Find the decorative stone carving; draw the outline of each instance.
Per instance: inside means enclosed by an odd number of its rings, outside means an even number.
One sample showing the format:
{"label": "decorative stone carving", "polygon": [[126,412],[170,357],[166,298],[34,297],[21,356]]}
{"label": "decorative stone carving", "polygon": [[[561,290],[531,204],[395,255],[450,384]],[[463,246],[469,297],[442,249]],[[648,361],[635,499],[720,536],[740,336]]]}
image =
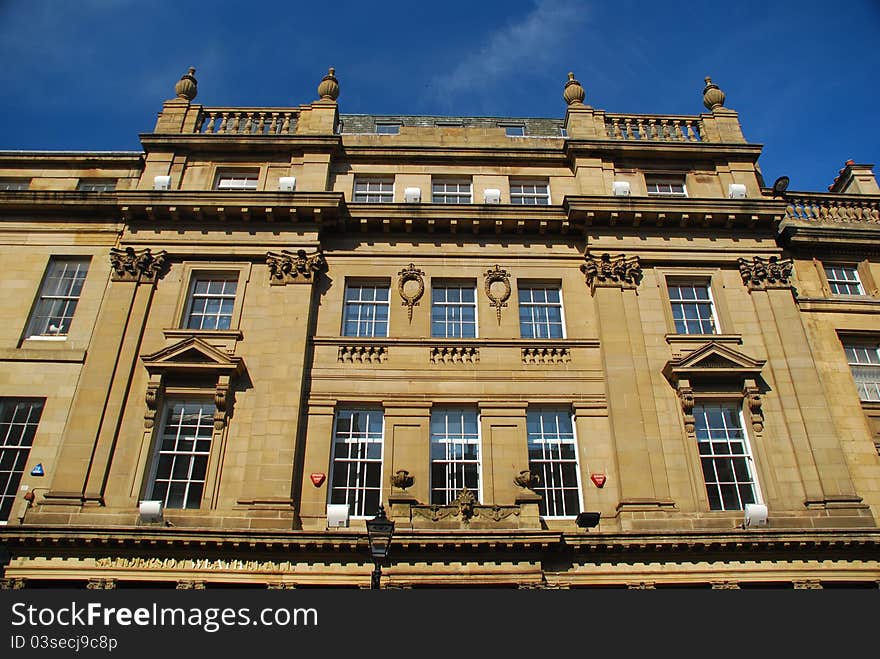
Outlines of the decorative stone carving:
{"label": "decorative stone carving", "polygon": [[725,99],[725,94],[718,86],[711,82],[711,78],[707,76],[705,80],[706,85],[703,91],[703,102],[705,107],[711,111],[714,111],[719,108],[723,108]]}
{"label": "decorative stone carving", "polygon": [[412,486],[414,483],[414,477],[406,470],[398,470],[390,477],[390,481],[393,487],[400,489],[405,489]]}
{"label": "decorative stone carving", "polygon": [[752,380],[747,380],[743,390],[744,395],[750,415],[750,421],[755,432],[762,432],[764,427],[763,423],[762,400],[759,389]]}
{"label": "decorative stone carving", "polygon": [[430,359],[433,364],[469,364],[474,365],[479,363],[479,348],[472,346],[437,346],[431,348],[430,355]]}
{"label": "decorative stone carving", "polygon": [[514,479],[514,483],[518,486],[527,489],[533,489],[539,485],[541,480],[539,474],[530,472],[529,470],[522,470]]}
{"label": "decorative stone carving", "polygon": [[338,352],[337,361],[341,363],[349,363],[372,364],[384,363],[387,359],[388,349],[384,346],[360,345],[346,345],[339,347]]}
{"label": "decorative stone carving", "polygon": [[205,590],[205,581],[183,580],[177,581],[176,590]]}
{"label": "decorative stone carving", "polygon": [[335,76],[335,68],[330,67],[327,75],[323,77],[317,88],[319,99],[336,101],[340,93],[340,89],[337,78]]}
{"label": "decorative stone carving", "polygon": [[521,349],[522,363],[526,365],[555,365],[567,363],[571,361],[571,356],[569,348],[545,347],[530,347]]}
{"label": "decorative stone carving", "polygon": [[214,396],[215,407],[214,418],[214,427],[215,431],[219,431],[223,429],[225,425],[230,405],[230,398],[232,397],[231,386],[231,378],[227,375],[220,375],[218,378]]}
{"label": "decorative stone carving", "polygon": [[563,97],[568,105],[582,105],[585,98],[585,91],[580,82],[575,79],[573,72],[568,72],[568,80],[565,84],[564,88]]}
{"label": "decorative stone carving", "polygon": [[585,263],[581,265],[581,270],[585,274],[586,282],[593,294],[597,287],[637,288],[642,278],[642,270],[637,256],[628,257],[623,255],[612,256],[606,252],[599,256],[585,255]]}
{"label": "decorative stone carving", "polygon": [[687,434],[693,434],[695,431],[695,419],[693,415],[693,411],[695,404],[695,396],[692,388],[688,386],[680,386],[678,390],[684,416],[685,427]]}
{"label": "decorative stone carving", "polygon": [[820,581],[816,579],[808,579],[806,580],[796,580],[792,582],[793,589],[824,589]]}
{"label": "decorative stone carving", "polygon": [[149,429],[153,428],[158,407],[158,401],[162,388],[162,381],[161,376],[153,375],[147,387],[145,398],[147,409],[144,417],[145,423],[145,428]]}
{"label": "decorative stone carving", "polygon": [[135,251],[132,247],[127,247],[123,250],[111,247],[110,254],[110,260],[112,271],[112,281],[155,282],[162,274],[167,258],[167,252],[161,251],[154,255],[149,248]]}
{"label": "decorative stone carving", "polygon": [[191,102],[197,96],[197,81],[194,75],[196,69],[193,67],[189,67],[188,72],[182,76],[175,86],[175,93],[178,98]]}
{"label": "decorative stone carving", "polygon": [[16,590],[25,588],[26,583],[25,579],[21,578],[4,578],[0,580],[0,590]]}
{"label": "decorative stone carving", "polygon": [[511,294],[511,287],[509,279],[510,273],[496,264],[493,269],[486,271],[485,276],[485,292],[490,301],[490,306],[496,309],[497,320],[499,325],[501,321],[501,309],[507,306],[507,302]]}
{"label": "decorative stone carving", "polygon": [[403,305],[407,307],[408,317],[409,322],[411,323],[413,314],[413,308],[418,305],[425,291],[425,286],[423,276],[426,274],[421,270],[416,268],[412,262],[405,268],[399,272],[398,288],[398,292],[403,301]]}
{"label": "decorative stone carving", "polygon": [[716,581],[711,584],[711,589],[728,590],[740,590],[740,586],[739,583],[730,581]]}
{"label": "decorative stone carving", "polygon": [[774,255],[766,259],[758,256],[753,257],[751,261],[745,258],[738,259],[739,270],[744,284],[751,290],[762,290],[770,288],[791,288],[790,280],[793,270],[793,259],[780,259]]}
{"label": "decorative stone carving", "polygon": [[313,275],[325,270],[327,266],[325,258],[320,250],[310,255],[300,248],[295,254],[286,250],[278,252],[268,252],[266,260],[270,273],[270,285],[284,285],[301,282],[305,283],[313,281]]}

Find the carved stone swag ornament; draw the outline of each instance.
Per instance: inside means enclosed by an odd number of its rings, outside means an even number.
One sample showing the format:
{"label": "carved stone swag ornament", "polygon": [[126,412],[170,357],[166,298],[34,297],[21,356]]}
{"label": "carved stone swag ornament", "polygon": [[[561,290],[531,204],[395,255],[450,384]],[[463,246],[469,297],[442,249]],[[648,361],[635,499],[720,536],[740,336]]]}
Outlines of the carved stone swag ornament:
{"label": "carved stone swag ornament", "polygon": [[751,290],[763,290],[771,288],[790,288],[792,284],[790,280],[793,272],[793,259],[780,259],[776,256],[771,256],[766,259],[756,255],[751,261],[745,258],[738,259],[738,266],[744,284]]}
{"label": "carved stone swag ornament", "polygon": [[425,291],[424,277],[425,273],[421,270],[416,268],[414,264],[410,263],[407,267],[399,271],[398,292],[403,302],[403,306],[407,307],[408,319],[410,323],[412,322],[413,308],[418,305]]}
{"label": "carved stone swag ornament", "polygon": [[326,261],[321,251],[309,255],[302,248],[295,253],[285,250],[278,252],[268,252],[266,260],[270,274],[270,285],[284,285],[295,283],[312,281],[314,275],[326,269]]}
{"label": "carved stone swag ornament", "polygon": [[124,249],[110,248],[110,261],[112,272],[112,281],[133,281],[154,282],[162,275],[167,259],[167,251],[159,251],[154,255],[149,248],[136,250],[130,246]]}
{"label": "carved stone swag ornament", "polygon": [[637,256],[628,257],[624,255],[613,256],[607,253],[596,256],[589,254],[585,255],[585,261],[580,268],[592,293],[599,287],[637,288],[642,278],[642,269]]}
{"label": "carved stone swag ornament", "polygon": [[429,505],[418,505],[412,507],[412,514],[436,522],[452,517],[458,517],[462,524],[467,526],[473,518],[479,518],[494,522],[499,522],[509,517],[520,515],[520,506],[480,505],[474,493],[467,488],[463,488],[459,493],[456,499],[448,505],[433,504]]}
{"label": "carved stone swag ornament", "polygon": [[493,269],[486,271],[485,275],[485,292],[490,301],[490,307],[495,308],[498,322],[500,326],[501,318],[502,308],[507,307],[507,302],[511,296],[510,273],[496,264]]}

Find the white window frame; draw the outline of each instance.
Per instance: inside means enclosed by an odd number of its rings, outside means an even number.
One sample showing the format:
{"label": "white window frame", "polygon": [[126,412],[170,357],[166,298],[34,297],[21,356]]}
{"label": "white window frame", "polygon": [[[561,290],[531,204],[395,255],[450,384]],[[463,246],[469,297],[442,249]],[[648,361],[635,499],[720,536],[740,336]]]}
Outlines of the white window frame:
{"label": "white window frame", "polygon": [[[236,301],[239,294],[240,282],[240,272],[236,270],[215,271],[194,272],[190,281],[183,321],[183,328],[198,331],[212,331],[217,330],[224,331],[233,329],[236,316]],[[228,325],[224,327],[204,327],[204,318],[214,317],[218,326],[221,318],[228,318]],[[208,301],[220,300],[220,311],[210,314],[206,313]],[[194,312],[197,298],[206,300],[205,311]],[[224,282],[221,292],[210,292],[211,283]],[[201,293],[196,292],[200,282],[209,282],[208,291]],[[227,313],[223,312],[223,303],[230,300],[232,301],[232,306]],[[201,319],[198,326],[193,326],[193,320],[196,316]],[[228,286],[231,282],[235,287],[232,293],[228,293]]]}
{"label": "white window frame", "polygon": [[[862,296],[866,294],[858,270],[858,264],[838,263],[824,265],[824,272],[831,294],[837,296]],[[855,292],[851,291],[850,288],[855,288]],[[842,288],[848,289],[841,292]]]}
{"label": "white window frame", "polygon": [[[566,327],[562,288],[559,284],[546,284],[538,282],[518,282],[517,296],[520,315],[519,319],[520,325],[520,337],[527,339],[550,340],[566,339]],[[557,323],[550,323],[549,318],[540,322],[535,320],[534,311],[539,308],[554,308],[559,307],[561,336],[557,337],[549,336],[550,330]],[[522,299],[522,292],[533,290],[556,291],[559,297],[559,303],[541,302],[535,302],[531,299],[525,303]],[[542,325],[548,329],[548,336],[535,336],[529,337],[525,335],[522,314],[524,308],[529,309],[530,322],[525,324],[535,327]],[[530,298],[535,297],[530,294]]]}
{"label": "white window frame", "polygon": [[[510,203],[514,205],[537,206],[551,205],[550,188],[548,180],[535,180],[512,180],[509,182],[510,194]],[[526,190],[527,187],[534,188],[534,190]]]}
{"label": "white window frame", "polygon": [[464,178],[446,178],[436,177],[432,179],[432,203],[445,204],[469,204],[473,203],[473,186],[472,179]]}
{"label": "white window frame", "polygon": [[843,344],[849,367],[861,401],[866,402],[880,402],[880,345],[873,343],[845,340]]}
{"label": "white window frame", "polygon": [[[90,264],[90,257],[51,257],[42,281],[39,295],[29,319],[24,338],[30,340],[66,340],[87,277]],[[50,291],[50,281],[58,281],[55,291]],[[72,268],[72,276],[68,276],[68,268]],[[63,283],[64,289],[58,289]]]}
{"label": "white window frame", "polygon": [[[24,474],[45,405],[45,398],[21,397],[0,397],[0,525],[6,525],[19,494],[19,485]],[[23,406],[27,406],[23,420],[19,414]],[[10,465],[6,456],[9,452],[14,456]],[[11,406],[12,412],[7,423],[6,416]],[[4,515],[3,510],[6,506],[8,509]]]}
{"label": "white window frame", "polygon": [[[479,314],[478,310],[476,286],[474,281],[442,280],[431,284],[431,309],[430,322],[431,337],[436,339],[461,338],[479,338]],[[449,320],[449,309],[453,307],[461,308],[472,307],[474,315],[474,336],[465,336],[461,333],[449,335],[448,331],[449,327],[458,327],[460,332],[469,323],[465,323],[461,320],[460,313],[458,320]],[[452,288],[461,289],[469,289],[473,291],[473,302],[449,302],[448,299],[442,302],[435,302],[434,295],[435,290]],[[434,315],[435,305],[444,309],[444,319],[442,323],[446,330],[444,335],[434,334]]]}
{"label": "white window frame", "polygon": [[[384,466],[384,443],[385,427],[384,410],[379,407],[345,407],[337,410],[334,419],[331,451],[330,484],[328,488],[328,504],[348,504],[350,519],[365,519],[375,516],[382,501],[382,490]],[[381,419],[381,429],[378,435],[370,430],[368,416],[366,430],[355,432],[340,430],[340,420],[345,414],[378,414]],[[379,464],[379,478],[372,487],[367,480],[369,466]],[[335,486],[337,470],[346,468],[345,486],[341,488]],[[349,445],[349,454],[345,456],[336,456],[336,448],[340,437],[345,445]],[[367,506],[367,492],[375,492],[377,497],[375,511]],[[378,458],[369,456],[370,444],[378,444]],[[351,449],[356,444],[358,453],[352,456]],[[351,465],[355,466],[353,474]]]}
{"label": "white window frame", "polygon": [[389,135],[395,135],[399,134],[401,125],[399,122],[391,122],[377,121],[375,124],[375,130],[376,134]]}
{"label": "white window frame", "polygon": [[260,173],[259,169],[242,169],[236,170],[222,169],[217,171],[215,178],[214,190],[223,191],[256,191],[258,188]]}
{"label": "white window frame", "polygon": [[[348,337],[388,337],[390,324],[390,285],[387,281],[363,280],[346,281],[343,302],[341,336]],[[376,333],[376,327],[378,323],[376,310],[380,307],[385,307],[384,333]],[[347,333],[346,328],[349,321],[357,322],[357,333]],[[363,299],[363,289],[372,289],[374,293],[374,300]],[[361,290],[357,300],[349,300],[349,292],[355,289]],[[375,300],[375,291],[384,290],[386,296],[385,300]],[[349,317],[349,310],[351,304],[358,310],[355,318]],[[364,324],[371,330],[367,333],[361,333],[361,329]]]}
{"label": "white window frame", "polygon": [[[482,465],[481,418],[478,410],[470,407],[450,405],[433,408],[431,412],[430,429],[431,468],[430,475],[430,496],[431,504],[448,505],[452,503],[466,485],[467,477],[462,473],[471,465],[475,466],[476,487],[468,489],[475,493],[478,501],[482,501],[483,478]],[[461,433],[450,432],[449,427],[450,415],[459,414],[462,429]],[[466,446],[476,446],[476,459],[467,459],[459,456],[459,450]],[[435,483],[434,468],[437,464],[444,464],[444,480],[442,484]],[[443,415],[444,431],[438,435],[434,433],[435,415]],[[465,433],[465,416],[472,414],[475,425],[475,433]],[[443,445],[445,456],[441,459],[434,459],[434,450],[436,445]]]}
{"label": "white window frame", "polygon": [[[749,437],[744,419],[741,401],[730,401],[698,400],[693,409],[695,424],[694,434],[697,440],[697,451],[707,497],[711,511],[732,511],[743,510],[745,503],[763,503],[763,499]],[[726,423],[723,429],[724,436],[715,435],[719,439],[713,439],[711,430],[708,426],[708,415],[702,411],[712,408],[732,410],[739,425],[737,430],[741,433],[743,452],[731,453],[731,441],[739,441],[735,437],[731,439]],[[717,461],[726,461],[731,462],[736,458],[744,461],[750,480],[739,481],[732,463],[730,469],[734,477],[734,481],[719,481],[717,473]],[[734,485],[736,489],[736,497],[739,507],[728,507],[726,502],[720,491],[721,484]],[[745,485],[751,486],[754,501],[744,501],[739,488]],[[712,498],[709,493],[709,487],[716,487],[718,491],[718,500],[721,506],[713,508]],[[700,424],[705,419],[709,436],[708,440],[700,441]],[[704,465],[706,459],[713,461],[713,470],[714,480],[710,480]],[[727,452],[713,452],[712,444],[721,444],[726,446]],[[704,454],[702,444],[707,444],[710,452]]]}
{"label": "white window frame", "polygon": [[[161,424],[156,434],[145,498],[149,500],[163,500],[163,507],[176,510],[191,510],[201,508],[201,501],[205,498],[214,439],[214,413],[217,407],[210,397],[170,397],[164,401]],[[172,483],[185,483],[182,506],[168,504]],[[187,408],[199,408],[198,419],[195,424],[183,424]],[[204,460],[204,468],[201,478],[193,477],[193,467],[199,459]],[[195,506],[188,505],[192,486],[200,487]],[[173,415],[178,406],[182,406],[183,413],[175,426],[169,426]],[[167,473],[159,477],[160,466],[165,464],[170,460]],[[183,431],[189,428],[194,429],[193,439],[189,439],[187,435],[182,435]],[[173,441],[173,447],[169,449],[165,448],[165,440]],[[193,442],[191,450],[185,450],[186,446],[182,442]],[[166,483],[163,496],[156,488],[162,487],[161,483]],[[177,470],[178,460],[186,467],[182,470]],[[203,445],[207,441],[207,448]]]}
{"label": "white window frame", "polygon": [[[575,420],[570,410],[556,407],[536,407],[527,409],[526,441],[529,454],[529,470],[538,474],[540,481],[533,489],[542,496],[541,508],[543,512],[540,517],[547,519],[570,519],[576,517],[583,509],[583,491],[581,479],[577,434]],[[551,413],[556,417],[556,432],[546,432],[542,420],[537,438],[528,431],[529,422],[531,415],[541,415]],[[561,472],[553,469],[552,464],[574,464],[575,484],[565,483]],[[564,491],[577,488],[577,510],[565,510]],[[571,444],[575,459],[561,459],[560,448],[562,444]],[[539,462],[533,462],[530,449],[533,444],[541,444],[543,457]],[[559,430],[559,418],[567,418],[571,428],[570,439]],[[556,456],[552,451],[552,445],[556,445]],[[562,482],[557,484],[557,474]],[[555,514],[561,509],[564,514]],[[553,492],[552,498],[548,495]]]}
{"label": "white window frame", "polygon": [[[713,295],[711,281],[710,279],[667,277],[666,286],[675,333],[681,335],[716,335],[721,333],[717,309]],[[681,321],[685,323],[685,331],[681,332],[676,325],[675,310],[677,304],[682,306],[692,304],[696,306],[708,306],[711,313],[712,332],[687,332],[686,318]],[[671,288],[684,286],[705,287],[709,299],[705,300],[695,298],[692,300],[684,298],[673,298]],[[690,320],[699,320],[702,327],[705,318],[700,317]]]}
{"label": "white window frame", "polygon": [[[353,203],[393,203],[394,199],[395,178],[392,176],[356,176],[354,179],[353,190]],[[363,185],[363,189],[358,188]]]}
{"label": "white window frame", "polygon": [[526,128],[525,124],[519,124],[513,123],[511,124],[499,124],[499,127],[503,128],[507,137],[526,137]]}
{"label": "white window frame", "polygon": [[[659,175],[645,174],[646,191],[648,196],[669,197],[676,197],[683,198],[688,196],[685,176],[667,175]],[[680,186],[680,190],[673,189]],[[670,190],[663,190],[666,186]]]}

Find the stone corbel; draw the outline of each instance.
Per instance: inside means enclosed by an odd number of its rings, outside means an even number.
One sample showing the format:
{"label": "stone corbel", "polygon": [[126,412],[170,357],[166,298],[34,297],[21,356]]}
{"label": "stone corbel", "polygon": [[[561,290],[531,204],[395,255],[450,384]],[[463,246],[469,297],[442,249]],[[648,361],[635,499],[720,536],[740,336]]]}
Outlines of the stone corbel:
{"label": "stone corbel", "polygon": [[407,306],[408,317],[410,324],[412,320],[413,308],[418,305],[425,291],[425,286],[423,276],[426,274],[421,270],[416,268],[411,262],[408,266],[399,272],[398,288],[398,292],[403,302],[403,306]]}
{"label": "stone corbel", "polygon": [[759,256],[753,257],[751,261],[745,258],[738,259],[738,266],[743,282],[750,291],[757,290],[764,290],[774,288],[792,288],[791,277],[793,270],[793,259],[780,259],[774,255],[766,259]]}
{"label": "stone corbel", "polygon": [[693,390],[688,380],[679,380],[678,385],[678,392],[684,417],[685,429],[688,434],[695,434],[695,419],[693,415],[693,411],[695,404],[695,399]]}
{"label": "stone corbel", "polygon": [[599,287],[607,287],[637,289],[643,275],[641,266],[637,256],[628,257],[624,255],[611,256],[608,252],[597,256],[586,254],[585,261],[580,268],[585,276],[586,283],[590,288],[591,294],[595,294],[595,289]]}
{"label": "stone corbel", "polygon": [[390,478],[391,485],[395,488],[402,490],[405,490],[414,484],[414,477],[406,470],[401,469],[396,471]]}
{"label": "stone corbel", "polygon": [[158,402],[162,392],[162,376],[159,374],[152,374],[146,390],[145,399],[147,410],[144,416],[145,428],[149,429],[153,428],[158,408]]}
{"label": "stone corbel", "polygon": [[167,251],[159,251],[154,255],[149,248],[135,251],[131,246],[124,249],[110,248],[111,281],[120,281],[154,283],[159,279],[164,272],[167,259]]}
{"label": "stone corbel", "polygon": [[219,375],[215,391],[214,400],[216,408],[214,415],[214,427],[215,431],[221,431],[225,427],[231,395],[231,378],[227,375]]}
{"label": "stone corbel", "polygon": [[314,275],[326,269],[327,265],[323,253],[319,250],[313,254],[309,255],[302,248],[295,253],[285,250],[278,252],[268,252],[266,259],[270,274],[270,285],[284,285],[296,283],[311,283],[314,279]]}
{"label": "stone corbel", "polygon": [[485,275],[485,292],[490,301],[490,307],[495,308],[498,322],[500,326],[502,309],[507,306],[507,302],[511,294],[511,287],[509,279],[510,273],[496,264],[493,269],[486,271]]}
{"label": "stone corbel", "polygon": [[762,408],[762,399],[759,388],[758,388],[754,379],[747,379],[744,384],[743,393],[746,400],[750,416],[750,421],[755,432],[758,433],[762,432],[764,428],[764,420]]}

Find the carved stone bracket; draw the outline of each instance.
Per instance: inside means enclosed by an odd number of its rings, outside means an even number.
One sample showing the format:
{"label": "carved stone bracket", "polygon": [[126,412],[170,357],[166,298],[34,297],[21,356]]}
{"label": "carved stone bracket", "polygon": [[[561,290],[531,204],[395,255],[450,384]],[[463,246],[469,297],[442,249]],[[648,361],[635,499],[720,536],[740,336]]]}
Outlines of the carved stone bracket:
{"label": "carved stone bracket", "polygon": [[684,417],[685,429],[688,434],[693,434],[695,431],[695,419],[693,415],[693,411],[695,404],[695,399],[693,389],[689,386],[680,382],[678,390]]}
{"label": "carved stone bracket", "polygon": [[325,258],[320,250],[313,254],[309,255],[302,249],[298,249],[295,254],[286,250],[278,252],[268,252],[266,260],[270,273],[270,285],[285,285],[293,283],[308,283],[313,281],[313,275],[325,270],[327,266]]}
{"label": "carved stone bracket", "polygon": [[404,490],[414,484],[414,477],[406,470],[398,470],[390,477],[390,481],[393,487]]}
{"label": "carved stone bracket", "polygon": [[218,376],[214,397],[215,406],[214,419],[214,429],[218,431],[222,430],[225,426],[230,404],[230,399],[232,395],[231,388],[231,376],[223,374]]}
{"label": "carved stone bracket", "polygon": [[792,284],[790,280],[793,270],[793,259],[780,259],[776,256],[771,256],[766,259],[762,257],[756,256],[750,261],[744,258],[738,259],[739,270],[744,284],[751,290],[764,290],[770,288],[790,288]]}
{"label": "carved stone bracket", "polygon": [[642,278],[642,270],[637,256],[628,257],[623,255],[612,256],[606,252],[598,256],[594,256],[590,254],[585,255],[585,263],[581,265],[581,270],[585,274],[586,282],[593,294],[598,287],[637,288]]}
{"label": "carved stone bracket", "polygon": [[92,590],[111,590],[116,589],[116,580],[111,578],[90,578],[85,588]]}
{"label": "carved stone bracket", "polygon": [[539,474],[531,472],[528,470],[522,470],[514,479],[514,483],[518,486],[527,489],[533,489],[539,485],[541,480]]}
{"label": "carved stone bracket", "polygon": [[157,374],[152,374],[146,390],[145,399],[147,410],[144,416],[145,424],[145,428],[149,429],[153,428],[158,407],[158,402],[163,388],[161,375]]}
{"label": "carved stone bracket", "polygon": [[486,271],[485,276],[485,292],[490,301],[490,306],[495,309],[499,326],[501,322],[501,309],[507,306],[507,302],[511,294],[510,273],[496,264],[493,269]]}
{"label": "carved stone bracket", "polygon": [[407,267],[399,271],[398,292],[403,302],[403,306],[407,306],[408,319],[411,324],[413,313],[413,308],[418,305],[425,291],[424,277],[425,273],[421,270],[416,268],[414,264],[410,263]]}
{"label": "carved stone bracket", "polygon": [[167,252],[161,251],[154,255],[149,248],[135,251],[131,246],[124,249],[111,248],[110,252],[111,276],[112,281],[128,281],[154,283],[163,273],[167,258]]}
{"label": "carved stone bracket", "polygon": [[750,416],[750,421],[755,432],[762,432],[764,427],[764,419],[762,409],[762,398],[759,390],[754,380],[746,379],[743,390]]}
{"label": "carved stone bracket", "polygon": [[181,580],[177,582],[176,587],[177,590],[205,590],[205,582],[197,580]]}
{"label": "carved stone bracket", "polygon": [[26,582],[24,578],[2,578],[0,581],[0,590],[13,590],[24,589],[26,585]]}

